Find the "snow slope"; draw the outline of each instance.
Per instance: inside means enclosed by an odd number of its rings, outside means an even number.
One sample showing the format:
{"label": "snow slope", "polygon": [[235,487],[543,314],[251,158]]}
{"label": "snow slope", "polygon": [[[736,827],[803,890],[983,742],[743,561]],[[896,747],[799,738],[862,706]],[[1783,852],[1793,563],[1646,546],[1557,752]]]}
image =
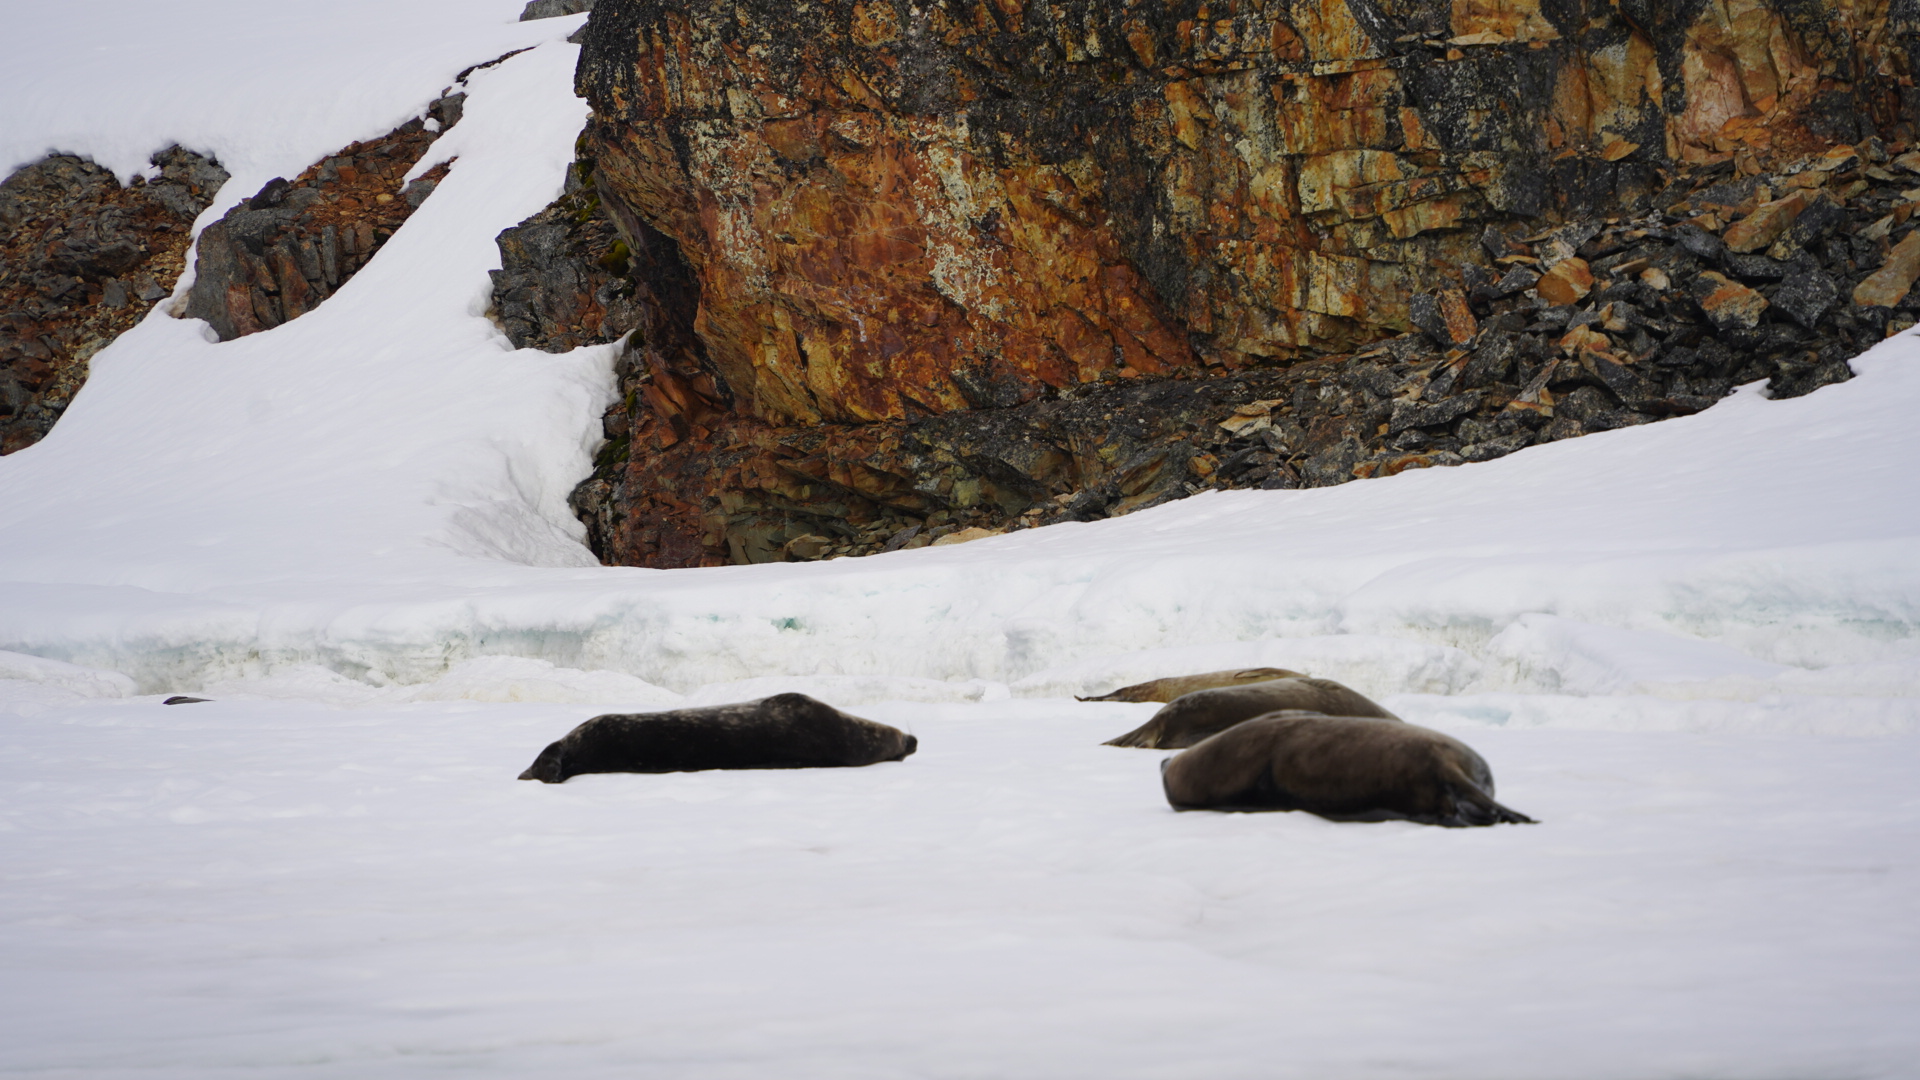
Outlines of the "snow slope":
{"label": "snow slope", "polygon": [[[1910,780],[1920,759],[1920,338],[1901,336],[1857,360],[1857,380],[1779,403],[1750,386],[1702,415],[1532,449],[1499,461],[1310,491],[1213,493],[1125,518],[857,560],[667,572],[597,567],[565,508],[611,386],[611,351],[515,352],[485,318],[494,236],[556,195],[585,109],[570,93],[575,18],[515,24],[520,2],[106,3],[12,14],[0,55],[0,157],[17,164],[59,147],[130,173],[172,141],[218,153],[236,175],[214,210],[417,112],[468,65],[538,46],[471,77],[466,116],[425,163],[457,157],[449,177],[364,272],[314,314],[230,344],[159,311],[93,360],[93,376],[49,439],[0,461],[0,1067],[30,1076],[501,1075],[1782,1077],[1920,1075],[1909,1015],[1920,1002],[1920,808]],[[1399,825],[1337,826],[1293,815],[1173,815],[1159,799],[1152,754],[1097,746],[1151,710],[1068,700],[1156,675],[1260,663],[1348,680],[1408,718],[1461,734],[1488,755],[1508,801],[1546,824],[1461,833]],[[510,782],[540,746],[596,710],[737,700],[793,688],[916,730],[923,750],[903,764],[836,772],[580,778],[560,788]],[[174,691],[217,697],[215,704],[161,707]]]}

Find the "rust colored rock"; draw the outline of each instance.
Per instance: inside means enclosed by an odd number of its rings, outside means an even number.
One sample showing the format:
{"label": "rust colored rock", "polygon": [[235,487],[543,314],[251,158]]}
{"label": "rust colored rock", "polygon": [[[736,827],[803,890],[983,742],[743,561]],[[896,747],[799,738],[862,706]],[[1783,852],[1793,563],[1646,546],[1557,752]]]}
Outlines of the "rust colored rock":
{"label": "rust colored rock", "polygon": [[1552,305],[1569,305],[1583,299],[1592,291],[1594,279],[1589,266],[1584,260],[1577,258],[1567,258],[1555,264],[1541,278],[1535,288],[1541,300]]}
{"label": "rust colored rock", "polygon": [[1852,295],[1854,304],[1859,307],[1891,307],[1903,300],[1920,274],[1920,230],[1912,231],[1892,250],[1884,264],[1855,288]]}
{"label": "rust colored rock", "polygon": [[1796,191],[1786,197],[1764,203],[1725,230],[1723,239],[1728,249],[1741,254],[1767,248],[1784,233],[1807,205],[1808,200],[1804,191]]}
{"label": "rust colored rock", "polygon": [[55,154],[19,170],[0,183],[0,454],[9,454],[36,443],[49,432],[86,379],[92,357],[143,318],[153,305],[169,296],[185,265],[193,223],[229,178],[218,162],[175,146],[151,159],[159,174],[123,188],[109,171],[70,155]]}
{"label": "rust colored rock", "polygon": [[[1763,116],[1770,150],[1830,146],[1856,58],[1812,17],[1789,20],[1757,2],[1679,8],[1580,1],[1563,11],[1528,0],[1389,6],[1366,0],[1287,6],[1252,0],[1125,5],[1068,0],[1047,4],[946,0],[793,5],[780,0],[609,0],[593,10],[578,85],[596,110],[584,145],[599,167],[604,196],[681,246],[700,283],[699,332],[718,375],[751,414],[775,423],[862,422],[1017,403],[1111,374],[1162,375],[1339,351],[1405,328],[1410,298],[1447,284],[1445,268],[1471,258],[1479,222],[1610,212],[1650,194],[1661,162],[1724,160]],[[1427,44],[1452,39],[1461,58],[1438,59]]]}
{"label": "rust colored rock", "polygon": [[1736,329],[1751,329],[1759,325],[1762,314],[1769,305],[1765,297],[1758,292],[1715,272],[1703,272],[1693,287],[1694,295],[1701,308],[1716,327],[1723,330]]}
{"label": "rust colored rock", "polygon": [[[1767,204],[1782,193],[1830,190],[1858,241],[1863,209],[1894,222],[1887,198],[1859,201],[1911,139],[1920,100],[1898,84],[1916,21],[1829,0],[1654,4],[1639,0],[1451,0],[1447,3],[943,0],[600,0],[586,29],[576,86],[594,109],[580,152],[594,184],[568,197],[592,202],[634,257],[574,298],[498,301],[516,340],[597,340],[636,327],[596,476],[574,498],[604,559],[661,566],[778,558],[788,540],[818,535],[856,551],[929,542],[936,530],[1118,514],[1209,486],[1287,487],[1498,456],[1533,441],[1579,433],[1698,408],[1764,354],[1805,388],[1844,376],[1828,322],[1824,342],[1785,337],[1750,282],[1778,269],[1712,235],[1729,219],[1736,244],[1828,266],[1834,222],[1814,228]],[[1288,376],[1210,411],[1189,407],[1196,387],[1294,365]],[[1696,298],[1715,304],[1711,328],[1665,285],[1699,283],[1708,267],[1731,274]],[[1343,364],[1390,338],[1403,383]],[[597,297],[632,285],[633,314]],[[1555,345],[1575,326],[1589,330],[1565,353]],[[1577,394],[1615,394],[1606,409]]]}
{"label": "rust colored rock", "polygon": [[1472,340],[1478,329],[1478,323],[1463,293],[1457,289],[1444,289],[1431,296],[1414,297],[1410,310],[1410,320],[1442,346],[1462,345]]}

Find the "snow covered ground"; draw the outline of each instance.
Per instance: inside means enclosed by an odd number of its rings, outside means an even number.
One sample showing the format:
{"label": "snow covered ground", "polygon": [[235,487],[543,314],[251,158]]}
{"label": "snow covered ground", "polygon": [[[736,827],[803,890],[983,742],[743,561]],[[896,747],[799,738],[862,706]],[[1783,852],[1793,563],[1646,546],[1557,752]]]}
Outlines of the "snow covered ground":
{"label": "snow covered ground", "polygon": [[[515,24],[520,2],[110,3],[11,14],[0,54],[0,156],[9,167],[64,148],[130,174],[171,141],[218,153],[236,176],[211,215],[331,150],[415,114],[469,64],[539,46],[471,77],[466,117],[425,163],[457,156],[451,175],[369,267],[315,314],[227,345],[160,311],[93,360],[93,377],[49,439],[0,463],[0,1072],[55,1076],[327,1075],[1369,1077],[1920,1077],[1920,498],[1920,338],[1899,337],[1855,362],[1860,379],[1781,403],[1750,387],[1700,416],[1538,448],[1498,461],[1313,491],[1212,494],[1121,519],[853,561],[667,572],[595,567],[564,507],[610,385],[610,351],[515,352],[484,318],[494,235],[555,195],[585,110],[570,94],[575,18]],[[1070,700],[1155,675],[1257,663],[1337,677],[1481,749],[1509,802],[1543,825],[1457,832],[1406,825],[1338,826],[1298,815],[1174,815],[1159,797],[1156,753],[1097,746],[1152,710]],[[920,754],[860,771],[580,777],[560,788],[511,781],[542,745],[595,711],[738,700],[793,688],[916,731]],[[164,708],[174,691],[218,700]]]}

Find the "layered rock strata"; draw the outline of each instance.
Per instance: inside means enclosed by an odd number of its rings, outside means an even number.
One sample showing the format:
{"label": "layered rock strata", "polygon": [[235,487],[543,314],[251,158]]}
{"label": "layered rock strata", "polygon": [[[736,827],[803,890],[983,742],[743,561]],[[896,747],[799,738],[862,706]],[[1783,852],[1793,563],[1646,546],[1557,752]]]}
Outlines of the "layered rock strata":
{"label": "layered rock strata", "polygon": [[0,184],[0,455],[15,452],[44,438],[86,378],[91,357],[140,320],[155,303],[169,296],[184,266],[193,223],[229,177],[216,161],[174,146],[152,159],[158,175],[122,187],[110,172],[71,155],[54,155],[20,170]]}
{"label": "layered rock strata", "polygon": [[402,180],[442,131],[459,121],[463,93],[439,99],[429,110],[432,129],[421,119],[412,120],[383,137],[351,145],[302,172],[291,182],[279,177],[203,231],[197,246],[196,275],[182,314],[206,320],[223,342],[278,326],[316,308],[362,268],[446,176],[447,165],[440,165],[402,187]]}
{"label": "layered rock strata", "polygon": [[[589,23],[578,85],[596,109],[583,145],[599,212],[643,265],[669,266],[676,308],[640,303],[677,367],[628,360],[600,471],[575,497],[603,559],[674,566],[867,550],[881,537],[1121,511],[1220,483],[1326,483],[1507,452],[1530,442],[1697,409],[1740,378],[1771,377],[1783,393],[1846,376],[1842,354],[1897,324],[1920,248],[1905,241],[1904,142],[1912,136],[1911,14],[1827,1],[1299,0],[817,2],[602,0]],[[1259,432],[1243,447],[1221,423]]]}

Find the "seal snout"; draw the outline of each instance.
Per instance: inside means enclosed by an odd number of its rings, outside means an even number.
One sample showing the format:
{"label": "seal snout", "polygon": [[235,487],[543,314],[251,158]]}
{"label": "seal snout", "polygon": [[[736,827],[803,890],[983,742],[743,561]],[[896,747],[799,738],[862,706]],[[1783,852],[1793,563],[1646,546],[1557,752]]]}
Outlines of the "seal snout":
{"label": "seal snout", "polygon": [[901,759],[911,755],[917,751],[918,745],[917,737],[911,734],[907,734],[904,738],[904,748],[902,754],[900,755]]}

